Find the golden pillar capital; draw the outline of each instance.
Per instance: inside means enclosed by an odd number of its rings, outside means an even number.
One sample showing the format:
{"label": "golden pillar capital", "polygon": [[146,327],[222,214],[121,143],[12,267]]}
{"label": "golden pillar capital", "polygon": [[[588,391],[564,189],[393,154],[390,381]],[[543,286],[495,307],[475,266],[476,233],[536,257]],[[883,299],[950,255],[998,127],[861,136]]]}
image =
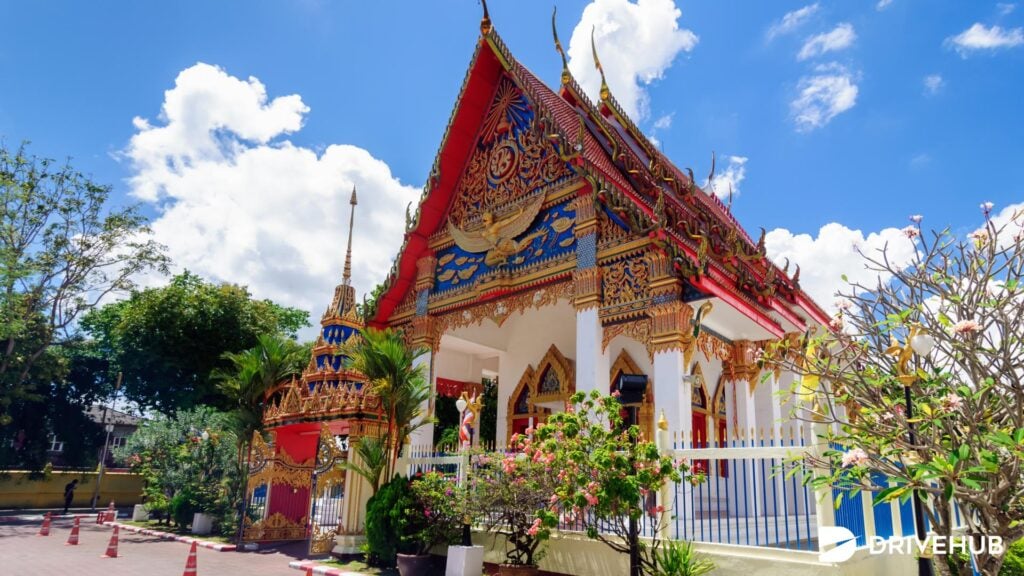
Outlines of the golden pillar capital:
{"label": "golden pillar capital", "polygon": [[416,263],[417,269],[417,273],[415,285],[416,293],[425,289],[428,290],[432,289],[434,285],[434,276],[437,260],[433,255],[429,255],[420,258]]}
{"label": "golden pillar capital", "polygon": [[601,274],[600,267],[595,267],[576,269],[573,274],[575,291],[575,298],[574,303],[577,310],[578,311],[599,307],[601,302]]}

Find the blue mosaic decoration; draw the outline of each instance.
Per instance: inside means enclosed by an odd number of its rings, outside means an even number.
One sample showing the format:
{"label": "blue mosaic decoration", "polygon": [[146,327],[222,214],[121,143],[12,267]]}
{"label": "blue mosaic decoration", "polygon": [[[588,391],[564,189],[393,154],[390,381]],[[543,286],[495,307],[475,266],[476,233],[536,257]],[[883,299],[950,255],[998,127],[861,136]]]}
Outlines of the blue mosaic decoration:
{"label": "blue mosaic decoration", "polygon": [[322,333],[323,340],[328,344],[337,345],[345,342],[354,334],[358,332],[358,330],[349,326],[339,325],[328,325],[323,328]]}
{"label": "blue mosaic decoration", "polygon": [[428,311],[428,302],[429,290],[423,289],[417,293],[416,300],[416,316],[425,316]]}
{"label": "blue mosaic decoration", "polygon": [[591,234],[587,234],[577,239],[577,268],[580,269],[594,268],[597,264],[597,234]]}

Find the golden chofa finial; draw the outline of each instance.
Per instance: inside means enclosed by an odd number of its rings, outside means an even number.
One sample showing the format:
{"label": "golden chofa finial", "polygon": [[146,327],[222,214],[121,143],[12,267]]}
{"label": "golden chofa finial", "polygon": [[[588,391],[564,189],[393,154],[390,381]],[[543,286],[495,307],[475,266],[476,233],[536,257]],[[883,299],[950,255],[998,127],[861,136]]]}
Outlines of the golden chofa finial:
{"label": "golden chofa finial", "polygon": [[664,410],[662,410],[659,417],[657,424],[659,430],[668,431],[668,422],[666,418]]}
{"label": "golden chofa finial", "polygon": [[596,49],[595,32],[597,27],[592,27],[591,41],[592,47],[592,51],[595,67],[599,71],[601,78],[601,82],[600,97],[602,101],[607,101],[610,97],[610,91],[607,85],[604,72]]}
{"label": "golden chofa finial", "polygon": [[567,59],[563,48],[558,37],[556,24],[557,6],[555,6],[553,10],[552,19],[552,30],[555,47],[561,58],[563,66],[561,76],[561,83],[564,85],[568,83],[570,79],[570,75],[567,64]]}
{"label": "golden chofa finial", "polygon": [[490,19],[487,5],[485,0],[480,0],[483,8],[483,14],[480,25],[481,34],[485,36],[491,32],[492,28],[492,24]]}

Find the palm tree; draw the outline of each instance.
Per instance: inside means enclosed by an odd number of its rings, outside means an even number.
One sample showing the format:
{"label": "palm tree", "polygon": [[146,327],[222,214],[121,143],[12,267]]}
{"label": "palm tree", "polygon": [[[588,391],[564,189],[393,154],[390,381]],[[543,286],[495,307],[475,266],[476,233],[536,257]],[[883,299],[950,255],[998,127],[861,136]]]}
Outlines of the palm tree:
{"label": "palm tree", "polygon": [[372,495],[377,494],[382,474],[388,463],[388,453],[385,442],[382,438],[364,437],[359,440],[354,447],[354,452],[359,456],[360,464],[346,462],[340,465],[343,469],[350,470],[360,475],[371,485]]}
{"label": "palm tree", "polygon": [[262,430],[262,418],[266,403],[266,393],[278,384],[300,374],[309,357],[310,347],[278,334],[259,335],[256,347],[236,353],[226,353],[222,356],[231,364],[228,369],[215,371],[213,377],[218,380],[218,388],[234,404],[231,412],[239,444],[238,455],[240,463],[254,432]]}
{"label": "palm tree", "polygon": [[391,453],[385,471],[389,478],[400,449],[412,432],[432,421],[425,412],[424,407],[430,396],[430,386],[424,374],[422,365],[414,366],[413,360],[428,351],[421,347],[413,349],[407,347],[402,334],[391,329],[379,330],[369,328],[362,332],[361,338],[352,339],[343,347],[342,354],[348,357],[349,366],[367,377],[372,391],[380,398],[387,422],[385,447]]}

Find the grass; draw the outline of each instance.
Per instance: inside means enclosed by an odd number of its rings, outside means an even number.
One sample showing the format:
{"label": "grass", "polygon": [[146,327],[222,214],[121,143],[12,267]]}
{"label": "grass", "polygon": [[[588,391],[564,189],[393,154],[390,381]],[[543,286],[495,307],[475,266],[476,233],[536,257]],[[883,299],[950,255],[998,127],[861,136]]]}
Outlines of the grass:
{"label": "grass", "polygon": [[201,540],[210,541],[227,544],[235,543],[232,537],[221,536],[212,534],[206,535],[194,535],[186,528],[171,525],[161,524],[157,520],[141,521],[119,520],[120,523],[153,530],[184,536],[194,537]]}

